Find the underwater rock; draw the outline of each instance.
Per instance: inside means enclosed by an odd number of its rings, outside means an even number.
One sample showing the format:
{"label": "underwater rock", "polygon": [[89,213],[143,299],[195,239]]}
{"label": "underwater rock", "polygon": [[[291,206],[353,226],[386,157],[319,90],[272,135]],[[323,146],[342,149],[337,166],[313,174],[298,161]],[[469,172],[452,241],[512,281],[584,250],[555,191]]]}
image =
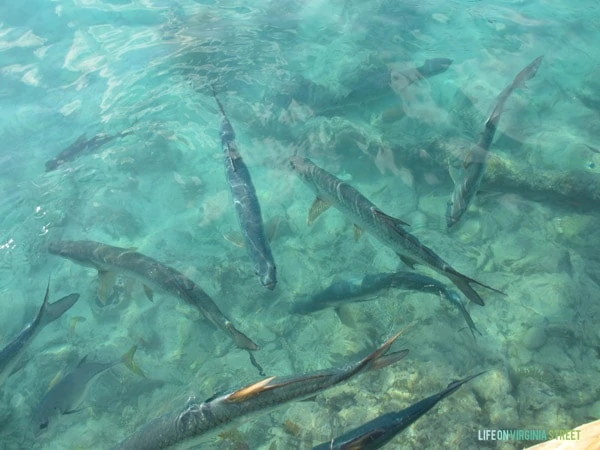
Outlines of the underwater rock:
{"label": "underwater rock", "polygon": [[545,330],[543,326],[533,326],[526,331],[523,338],[523,345],[529,350],[533,351],[539,349],[544,346],[547,341],[548,337]]}
{"label": "underwater rock", "polygon": [[487,382],[484,384],[474,385],[473,389],[479,397],[487,401],[492,401],[511,396],[510,392],[511,392],[513,388],[506,371],[494,370],[487,374]]}

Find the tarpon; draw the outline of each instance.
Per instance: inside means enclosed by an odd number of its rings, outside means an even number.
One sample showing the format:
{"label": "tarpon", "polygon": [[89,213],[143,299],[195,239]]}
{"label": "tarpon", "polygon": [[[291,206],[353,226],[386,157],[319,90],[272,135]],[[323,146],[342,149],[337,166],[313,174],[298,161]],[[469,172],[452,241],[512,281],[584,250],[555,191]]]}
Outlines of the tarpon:
{"label": "tarpon", "polygon": [[49,252],[69,259],[79,264],[98,270],[100,278],[100,285],[107,280],[114,281],[115,273],[119,272],[142,281],[146,285],[157,288],[182,299],[193,306],[199,309],[201,313],[215,325],[228,333],[238,347],[247,350],[257,350],[258,346],[251,340],[237,329],[229,319],[222,313],[209,295],[186,276],[172,268],[165,265],[154,259],[137,252],[133,249],[120,248],[93,241],[57,241],[49,244]]}
{"label": "tarpon", "polygon": [[32,322],[26,325],[21,332],[10,341],[0,352],[0,386],[16,369],[26,349],[38,333],[48,324],[54,321],[60,317],[75,304],[79,297],[77,293],[71,294],[60,299],[53,303],[49,304],[49,290],[50,282],[48,282],[43,304]]}
{"label": "tarpon", "polygon": [[438,393],[418,402],[403,410],[384,414],[369,422],[330,441],[314,447],[313,450],[376,450],[385,445],[399,433],[411,425],[434,407],[440,401],[453,393],[461,386],[486,372],[482,372],[460,380],[451,382],[446,389]]}
{"label": "tarpon", "polygon": [[477,144],[466,155],[462,164],[455,177],[455,185],[446,209],[446,222],[448,228],[454,226],[462,217],[476,195],[485,173],[490,152],[489,151],[506,101],[513,91],[522,84],[536,75],[543,58],[541,55],[521,71],[515,78],[512,83],[503,90],[497,97],[491,113],[485,124],[484,130]]}
{"label": "tarpon", "polygon": [[292,313],[307,314],[330,307],[336,308],[351,302],[362,302],[370,299],[379,292],[386,289],[401,289],[421,291],[443,296],[459,309],[474,336],[475,331],[480,334],[468,312],[456,292],[446,288],[441,282],[425,275],[406,271],[399,271],[391,273],[368,274],[361,278],[339,281],[334,283],[322,290],[309,295],[301,296],[292,307]]}
{"label": "tarpon", "polygon": [[227,394],[218,396],[199,403],[192,400],[183,407],[150,421],[141,427],[115,448],[119,450],[154,450],[167,448],[181,442],[204,435],[236,420],[254,413],[267,411],[291,401],[310,398],[363,372],[381,368],[396,362],[406,356],[409,350],[403,350],[386,355],[390,347],[399,336],[401,332],[391,338],[371,354],[358,362],[343,367],[309,373],[301,376],[281,377],[270,377]]}
{"label": "tarpon", "polygon": [[392,88],[401,89],[405,88],[412,84],[445,72],[451,65],[453,61],[447,58],[434,58],[426,60],[422,66],[417,67],[400,71],[394,70],[381,71],[380,69],[371,74],[364,74],[360,79],[360,84],[347,95],[341,103],[346,104],[356,102],[363,102],[394,93]]}
{"label": "tarpon", "polygon": [[58,154],[55,158],[48,160],[45,164],[47,173],[48,172],[55,170],[63,164],[74,160],[84,153],[91,153],[104,145],[112,141],[126,136],[133,133],[135,131],[128,129],[113,135],[102,133],[96,135],[90,139],[86,139],[86,134],[81,135],[78,139]]}
{"label": "tarpon", "polygon": [[87,356],[83,358],[75,369],[64,376],[45,394],[36,408],[34,414],[35,431],[38,432],[48,427],[50,421],[60,415],[78,412],[87,392],[90,382],[100,374],[120,363],[124,363],[131,371],[143,377],[143,373],[134,363],[133,358],[137,346],[133,346],[129,351],[118,360],[107,363],[102,363],[86,362]]}
{"label": "tarpon", "polygon": [[407,224],[399,219],[390,216],[386,214],[354,188],[313,163],[309,159],[298,157],[292,157],[289,162],[293,170],[316,193],[317,197],[313,203],[309,215],[309,220],[313,219],[331,206],[335,207],[348,217],[354,225],[369,232],[380,241],[395,251],[401,259],[411,268],[416,264],[422,264],[443,275],[453,282],[464,295],[472,301],[480,305],[484,305],[483,299],[469,284],[474,283],[498,293],[502,292],[464,275],[455,270],[432,250],[421,243],[418,239],[403,228]]}
{"label": "tarpon", "polygon": [[264,229],[260,206],[249,171],[238,150],[234,131],[213,88],[213,94],[219,108],[221,119],[221,127],[220,134],[224,156],[226,178],[230,188],[245,246],[250,257],[253,262],[255,274],[259,276],[260,281],[263,286],[271,290],[275,288],[277,281],[275,264],[267,237]]}

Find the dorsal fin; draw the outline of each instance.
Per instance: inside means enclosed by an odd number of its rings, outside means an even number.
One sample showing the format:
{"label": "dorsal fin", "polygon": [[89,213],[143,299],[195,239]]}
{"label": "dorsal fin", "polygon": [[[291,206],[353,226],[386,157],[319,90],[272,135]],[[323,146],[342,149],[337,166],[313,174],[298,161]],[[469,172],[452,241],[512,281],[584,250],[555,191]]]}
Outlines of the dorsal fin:
{"label": "dorsal fin", "polygon": [[372,212],[374,216],[383,221],[395,227],[410,226],[409,224],[397,218],[388,215],[376,208],[372,208]]}

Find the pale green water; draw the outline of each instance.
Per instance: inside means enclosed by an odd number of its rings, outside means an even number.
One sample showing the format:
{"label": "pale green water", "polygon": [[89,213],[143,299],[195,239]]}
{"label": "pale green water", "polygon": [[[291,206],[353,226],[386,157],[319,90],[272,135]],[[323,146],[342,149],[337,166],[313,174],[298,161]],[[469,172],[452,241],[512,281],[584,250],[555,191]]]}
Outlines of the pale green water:
{"label": "pale green water", "polygon": [[[357,379],[310,402],[291,403],[238,427],[248,448],[310,448],[385,412],[402,408],[445,387],[452,380],[487,368],[491,372],[461,389],[391,443],[389,448],[523,448],[527,443],[477,442],[477,429],[567,429],[599,417],[598,374],[600,367],[599,300],[600,86],[597,82],[600,8],[597,2],[398,2],[307,1],[217,2],[37,1],[23,3],[0,1],[0,306],[0,347],[23,328],[41,305],[48,274],[52,275],[52,300],[74,291],[82,294],[79,303],[37,337],[26,355],[26,365],[0,388],[0,448],[110,448],[143,423],[184,403],[193,394],[202,399],[261,379],[246,353],[235,348],[226,335],[181,301],[158,292],[150,304],[138,283],[122,305],[101,309],[94,305],[98,280],[95,271],[46,253],[47,242],[59,239],[90,239],[137,250],[181,271],[209,293],[226,315],[262,348],[254,354],[269,376],[296,374],[351,362],[412,321],[417,321],[396,346],[412,350],[407,360]],[[355,243],[351,224],[333,208],[309,228],[305,222],[314,195],[286,167],[287,157],[299,152],[360,190],[384,211],[411,224],[410,231],[461,272],[506,292],[506,298],[478,288],[487,305],[467,307],[483,336],[474,341],[455,308],[429,294],[390,291],[369,302],[351,305],[342,318],[331,309],[301,317],[288,312],[296,296],[324,288],[335,280],[398,269],[394,253],[366,234]],[[240,150],[251,172],[265,218],[282,217],[272,247],[280,280],[274,293],[260,286],[245,252],[222,237],[238,228],[223,170],[218,114],[206,83],[214,83],[235,130]],[[509,98],[493,147],[488,176],[460,228],[447,232],[443,216],[452,187],[446,155],[460,155],[478,139],[495,98],[525,65],[541,54],[546,55],[537,75]],[[105,374],[92,385],[81,412],[56,419],[36,441],[30,416],[56,373],[69,370],[87,353],[89,360],[108,362],[142,339],[136,361],[155,383],[141,380],[121,367]],[[448,71],[395,91],[366,83],[365,99],[379,87],[382,92],[375,100],[334,109],[335,99],[364,85],[368,73],[402,72],[442,56],[454,60]],[[132,126],[135,132],[46,173],[44,164],[83,134],[118,133]],[[228,433],[201,448],[245,448]],[[301,77],[321,87],[307,98],[298,88]],[[73,316],[85,317],[70,331]]]}

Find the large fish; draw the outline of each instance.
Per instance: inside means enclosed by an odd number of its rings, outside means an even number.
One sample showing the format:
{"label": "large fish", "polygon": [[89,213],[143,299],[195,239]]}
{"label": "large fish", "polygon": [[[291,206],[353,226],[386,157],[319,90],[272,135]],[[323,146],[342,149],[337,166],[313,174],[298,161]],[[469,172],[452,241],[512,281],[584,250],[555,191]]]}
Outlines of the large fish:
{"label": "large fish", "polygon": [[230,188],[245,246],[250,257],[253,262],[255,274],[259,276],[261,284],[272,291],[277,283],[275,262],[270,247],[269,241],[264,229],[260,206],[249,171],[238,150],[234,131],[213,88],[213,94],[218,105],[222,121],[220,134],[224,156],[226,178]]}
{"label": "large fish", "polygon": [[317,195],[309,214],[309,221],[313,220],[330,206],[334,206],[344,214],[358,227],[369,232],[383,243],[395,251],[404,263],[412,267],[416,264],[422,264],[445,276],[456,285],[459,290],[470,300],[480,305],[484,305],[483,299],[469,284],[474,283],[499,293],[503,293],[464,275],[455,270],[432,250],[421,243],[418,239],[403,228],[408,224],[398,219],[387,215],[354,188],[313,163],[309,159],[298,157],[292,157],[289,162],[293,170]]}
{"label": "large fish", "polygon": [[391,338],[371,354],[358,362],[343,367],[309,373],[301,376],[281,377],[270,377],[227,394],[218,396],[199,403],[192,401],[183,407],[148,422],[117,446],[117,450],[154,450],[167,448],[181,442],[201,436],[239,418],[245,417],[253,413],[262,412],[282,405],[293,400],[299,400],[312,397],[329,388],[348,380],[358,374],[368,370],[378,369],[394,363],[406,356],[409,350],[403,350],[386,355],[393,342],[400,336],[401,332]]}
{"label": "large fish", "polygon": [[120,363],[124,363],[131,371],[145,378],[143,373],[134,363],[133,358],[137,346],[133,346],[129,351],[118,360],[107,363],[102,363],[86,362],[87,356],[83,358],[75,369],[64,376],[45,394],[36,408],[34,414],[34,421],[36,433],[47,428],[51,420],[60,415],[78,412],[87,392],[90,382],[100,374]]}
{"label": "large fish", "polygon": [[93,241],[57,241],[49,244],[49,252],[71,260],[79,264],[97,269],[100,276],[100,286],[107,281],[114,281],[115,273],[119,272],[142,281],[146,285],[150,285],[182,299],[198,309],[209,320],[228,334],[239,348],[247,350],[257,350],[258,346],[251,340],[237,329],[233,324],[219,309],[210,296],[191,280],[180,272],[134,250],[116,247]]}
{"label": "large fish", "polygon": [[32,322],[26,325],[21,332],[10,341],[0,352],[0,386],[16,369],[26,349],[38,333],[48,324],[54,321],[60,317],[75,304],[79,297],[77,293],[68,295],[53,303],[49,303],[49,289],[50,283],[48,282],[43,304]]}
{"label": "large fish", "polygon": [[96,150],[102,146],[112,141],[126,136],[133,133],[135,131],[128,129],[113,135],[102,133],[96,135],[90,139],[86,139],[86,134],[81,135],[78,139],[69,146],[63,150],[54,158],[45,162],[46,172],[49,172],[55,170],[63,164],[74,160],[85,153],[90,153]]}
{"label": "large fish", "polygon": [[535,76],[544,56],[540,56],[521,71],[515,78],[512,83],[501,92],[496,99],[492,112],[487,120],[483,131],[477,144],[467,153],[461,166],[455,176],[455,185],[446,209],[446,222],[448,228],[454,226],[462,217],[476,195],[485,173],[490,152],[489,151],[506,101],[514,90],[528,80]]}
{"label": "large fish", "polygon": [[385,414],[373,420],[330,441],[314,447],[313,450],[377,450],[386,444],[398,434],[412,424],[429,411],[440,401],[453,393],[462,385],[486,372],[482,372],[475,375],[450,383],[447,388],[440,392],[416,403],[407,408],[400,411]]}
{"label": "large fish", "polygon": [[443,296],[459,309],[474,337],[476,333],[481,334],[477,329],[471,317],[456,292],[448,289],[439,281],[427,276],[413,272],[397,271],[399,272],[370,274],[358,279],[346,280],[339,281],[318,292],[300,297],[292,307],[292,313],[307,314],[330,307],[337,308],[351,302],[357,302],[369,300],[380,291],[387,289],[396,289],[417,290]]}

